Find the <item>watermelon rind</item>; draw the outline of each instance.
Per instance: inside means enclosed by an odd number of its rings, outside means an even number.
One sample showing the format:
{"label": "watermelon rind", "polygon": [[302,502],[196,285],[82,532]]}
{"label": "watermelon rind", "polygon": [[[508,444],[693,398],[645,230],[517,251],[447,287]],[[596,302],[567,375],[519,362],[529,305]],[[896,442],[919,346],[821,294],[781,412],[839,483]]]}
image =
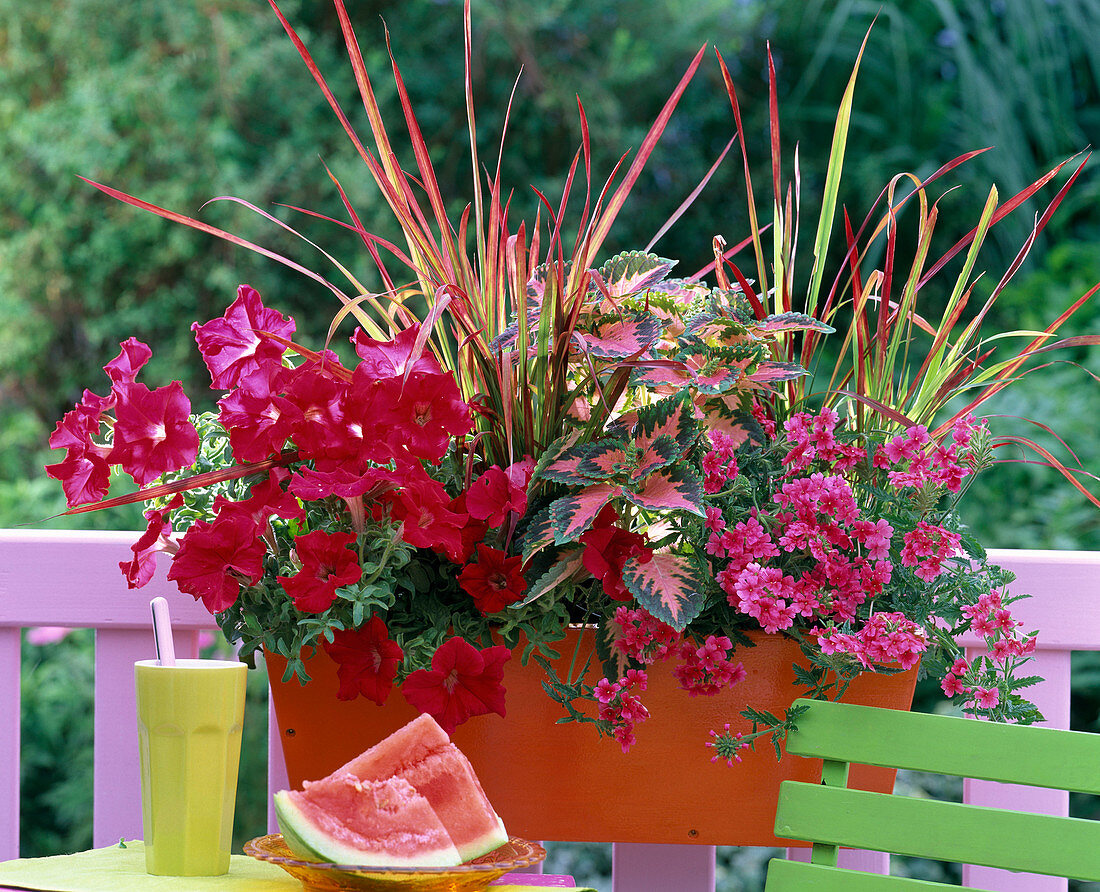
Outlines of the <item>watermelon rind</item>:
{"label": "watermelon rind", "polygon": [[295,854],[307,860],[313,860],[345,866],[380,867],[450,867],[461,863],[462,857],[440,826],[442,840],[431,848],[405,846],[404,851],[386,850],[377,846],[370,846],[365,839],[359,845],[342,840],[335,835],[341,828],[323,826],[302,808],[290,791],[278,791],[274,797],[276,816],[286,845]]}

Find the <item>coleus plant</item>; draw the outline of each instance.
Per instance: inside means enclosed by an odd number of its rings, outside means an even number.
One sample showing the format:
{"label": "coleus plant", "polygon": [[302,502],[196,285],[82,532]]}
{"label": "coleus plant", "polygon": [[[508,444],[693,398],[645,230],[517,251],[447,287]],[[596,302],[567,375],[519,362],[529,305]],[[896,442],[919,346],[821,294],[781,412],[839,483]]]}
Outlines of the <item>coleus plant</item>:
{"label": "coleus plant", "polygon": [[[319,646],[340,664],[340,696],[385,702],[394,690],[450,728],[480,713],[504,713],[503,666],[515,650],[544,664],[570,624],[591,623],[605,678],[589,686],[581,673],[547,681],[568,718],[594,723],[628,749],[646,712],[641,696],[650,665],[667,659],[688,694],[710,694],[736,683],[745,674],[736,655],[752,633],[788,635],[803,646],[799,679],[813,696],[836,696],[855,673],[921,665],[969,710],[988,717],[1033,720],[1018,670],[1034,644],[1008,613],[1007,575],[988,564],[958,518],[957,503],[974,473],[992,464],[997,442],[970,413],[1022,371],[1090,291],[1012,357],[993,361],[978,326],[1015,265],[980,312],[955,333],[973,288],[977,253],[988,229],[1049,181],[1056,170],[999,208],[994,193],[977,227],[935,263],[927,262],[937,209],[926,200],[927,186],[967,158],[956,159],[897,199],[900,179],[885,189],[886,211],[854,230],[845,211],[846,254],[831,289],[824,278],[856,73],[840,105],[807,285],[795,281],[800,198],[782,183],[777,111],[772,103],[773,251],[768,263],[746,157],[749,233],[731,249],[716,237],[712,266],[686,278],[670,278],[673,262],[643,250],[600,261],[604,242],[702,56],[696,55],[617,184],[614,176],[593,196],[587,120],[581,107],[582,141],[556,208],[540,193],[537,219],[511,227],[498,168],[483,184],[472,101],[470,3],[465,4],[466,92],[474,180],[473,199],[454,226],[396,63],[393,70],[416,170],[400,166],[343,1],[334,0],[375,146],[362,143],[296,31],[271,2],[404,234],[404,246],[368,233],[346,196],[347,226],[360,236],[384,287],[374,293],[328,254],[352,293],[302,264],[196,220],[95,183],[114,198],[262,253],[308,276],[340,299],[329,337],[351,316],[356,364],[345,367],[326,344],[315,350],[294,340],[295,326],[244,285],[224,316],[193,328],[220,399],[218,414],[194,417],[178,382],[151,390],[135,380],[150,350],[131,339],[107,367],[109,394],[87,393],[50,438],[67,456],[48,471],[63,482],[73,512],[145,499],[149,526],[122,569],[132,586],[149,580],[157,551],[171,555],[170,579],[208,607],[246,659],[262,647],[288,658],[288,673],[307,678],[303,657]],[[732,759],[759,735],[781,736],[797,718],[747,709],[745,731],[714,732],[715,756]],[[965,250],[965,260],[938,328],[918,312],[918,297],[934,275]],[[920,210],[919,240],[906,276],[900,274],[897,218],[911,202]],[[991,655],[966,662],[954,641],[966,629],[985,635]],[[571,240],[565,235],[574,176],[583,168],[585,202]],[[107,499],[113,469],[131,474],[141,491]],[[864,270],[878,238],[885,238],[885,269]],[[719,56],[739,137],[743,136],[735,89]],[[752,246],[755,279],[738,267],[737,253]],[[824,356],[837,363],[825,387],[814,374]],[[1065,195],[1068,182],[1036,224],[1038,233]],[[387,267],[394,259],[413,278],[411,286]],[[1044,455],[1085,493],[1080,477]],[[826,349],[838,327],[840,350]]]}

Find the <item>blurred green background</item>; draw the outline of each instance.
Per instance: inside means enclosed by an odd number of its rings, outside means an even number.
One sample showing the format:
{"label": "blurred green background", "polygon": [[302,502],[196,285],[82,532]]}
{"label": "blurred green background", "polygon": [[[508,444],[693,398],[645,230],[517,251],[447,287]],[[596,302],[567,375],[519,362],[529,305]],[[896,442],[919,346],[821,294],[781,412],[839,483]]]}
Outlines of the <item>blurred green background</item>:
{"label": "blurred green background", "polygon": [[[319,343],[336,308],[330,294],[306,279],[258,256],[110,200],[77,178],[81,175],[238,233],[327,273],[321,255],[245,209],[212,197],[234,195],[286,219],[368,279],[369,258],[344,230],[279,206],[299,206],[342,219],[342,207],[322,161],[339,177],[369,230],[394,234],[363,168],[266,2],[259,0],[130,0],[123,10],[108,0],[0,0],[0,525],[142,527],[139,509],[47,520],[65,507],[60,486],[44,476],[49,432],[85,388],[104,390],[103,365],[130,334],[152,345],[154,357],[143,376],[153,387],[180,377],[199,408],[212,408],[214,397],[190,335],[190,323],[219,316],[241,282],[257,287],[267,303],[295,316],[306,338]],[[554,199],[579,141],[578,94],[591,126],[594,176],[602,182],[624,151],[634,150],[696,50],[705,42],[721,50],[737,86],[761,214],[769,215],[767,47],[774,60],[787,177],[798,151],[804,229],[811,235],[836,109],[861,41],[877,13],[858,84],[841,199],[858,224],[894,173],[927,175],[966,150],[993,147],[937,183],[940,254],[972,227],[993,182],[1004,201],[1064,159],[1089,149],[1100,133],[1100,6],[1091,0],[914,0],[904,3],[791,0],[550,0],[537,4],[474,0],[474,82],[482,162],[495,163],[510,92],[522,68],[508,125],[503,170],[515,221],[535,216],[533,184]],[[92,639],[80,631],[54,643],[23,647],[23,855],[35,855],[89,846]],[[347,1],[366,60],[392,127],[401,120],[385,49],[385,25],[455,219],[470,196],[463,99],[461,3],[455,0]],[[1020,452],[979,480],[966,499],[965,518],[989,547],[1100,549],[1100,514],[1059,477]],[[607,252],[644,246],[696,185],[734,132],[718,66],[710,55],[690,87],[608,243]],[[1041,327],[1100,278],[1100,182],[1089,165],[990,316],[986,329]],[[1050,422],[1086,470],[1099,467],[1100,386],[1073,364],[1058,364],[1029,375],[989,408],[994,430],[1035,436],[1067,463],[1074,457],[1026,418]],[[691,209],[654,248],[691,273],[708,262],[715,233],[733,244],[747,234],[743,173],[736,147]],[[299,30],[344,108],[366,132],[329,0],[286,0],[280,7]],[[264,682],[256,673],[238,819],[241,840],[263,831]],[[996,227],[980,262],[986,294],[1015,257],[1053,188]],[[720,890],[760,889],[759,856],[722,851]],[[1096,660],[1080,655],[1074,726],[1097,730]],[[552,865],[597,882],[610,868],[605,848],[554,850]],[[1089,306],[1062,334],[1095,333],[1099,311]],[[1083,350],[1065,357],[1097,373],[1097,355]],[[918,708],[936,708],[935,686],[918,695]],[[926,312],[935,317],[937,294],[928,292]]]}

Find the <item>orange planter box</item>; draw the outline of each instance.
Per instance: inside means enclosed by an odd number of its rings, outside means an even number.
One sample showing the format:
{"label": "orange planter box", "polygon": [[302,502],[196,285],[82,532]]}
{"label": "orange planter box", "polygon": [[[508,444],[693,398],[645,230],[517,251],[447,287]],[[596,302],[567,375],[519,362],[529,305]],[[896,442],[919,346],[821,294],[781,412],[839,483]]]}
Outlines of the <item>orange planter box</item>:
{"label": "orange planter box", "polygon": [[[757,647],[737,650],[748,674],[745,680],[720,695],[691,697],[680,688],[667,663],[650,667],[648,690],[641,696],[652,716],[636,728],[637,743],[625,755],[616,741],[599,737],[592,724],[556,723],[563,713],[542,691],[543,670],[534,662],[522,667],[518,653],[506,664],[507,719],[494,715],[475,717],[456,730],[451,738],[471,761],[486,792],[511,834],[538,840],[783,846],[772,834],[780,780],[819,781],[821,763],[785,754],[779,763],[769,741],[744,754],[741,764],[711,763],[708,732],[729,722],[734,730],[750,730],[738,713],[747,705],[779,714],[805,689],[793,687],[792,663],[803,659],[796,643],[775,635],[759,635]],[[290,781],[295,786],[326,775],[418,715],[395,690],[384,708],[362,698],[338,701],[336,665],[320,650],[306,664],[312,679],[308,685],[280,681],[287,662],[273,653],[267,655],[274,704]],[[850,685],[845,702],[908,710],[914,693],[916,669],[890,676],[861,675]],[[892,791],[894,771],[853,765],[851,785],[867,790]],[[557,645],[562,654],[561,676],[568,670],[575,637]],[[579,666],[591,648],[591,635],[583,640]],[[587,679],[592,685],[600,678],[598,668]]]}

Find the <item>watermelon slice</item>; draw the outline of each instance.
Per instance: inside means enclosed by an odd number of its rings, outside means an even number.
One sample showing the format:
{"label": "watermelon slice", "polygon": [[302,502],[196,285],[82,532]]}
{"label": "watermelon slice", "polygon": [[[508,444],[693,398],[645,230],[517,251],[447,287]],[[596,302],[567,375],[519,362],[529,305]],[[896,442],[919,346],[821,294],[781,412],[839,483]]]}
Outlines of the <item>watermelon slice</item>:
{"label": "watermelon slice", "polygon": [[306,794],[283,790],[275,796],[276,811],[287,847],[300,856],[343,865],[450,867],[462,860],[443,825],[426,799],[418,794],[412,785],[400,778],[363,782],[349,775],[334,775],[309,785]]}
{"label": "watermelon slice", "polygon": [[[431,717],[424,714],[320,781],[306,782],[302,791],[284,791],[276,795],[276,811],[287,846],[300,855],[339,863],[387,866],[449,866],[478,857],[508,841],[504,825],[489,802],[468,761]],[[439,839],[435,828],[443,830],[443,842]]]}

